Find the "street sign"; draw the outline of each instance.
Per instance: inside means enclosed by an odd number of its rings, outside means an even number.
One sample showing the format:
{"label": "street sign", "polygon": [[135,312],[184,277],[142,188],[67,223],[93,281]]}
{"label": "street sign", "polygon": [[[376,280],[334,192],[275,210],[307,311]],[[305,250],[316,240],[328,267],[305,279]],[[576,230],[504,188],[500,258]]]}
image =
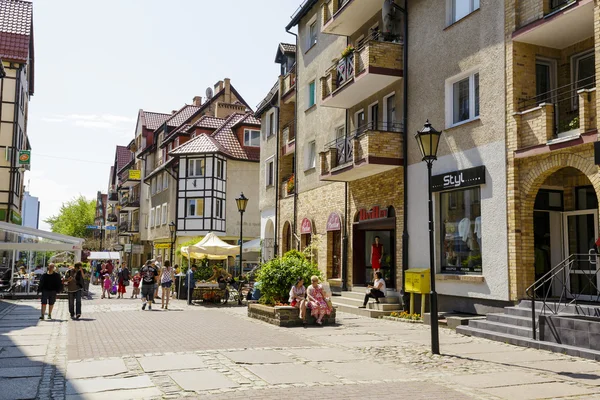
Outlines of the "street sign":
{"label": "street sign", "polygon": [[87,224],[86,229],[90,229],[95,230],[102,229],[102,227],[101,226],[93,225],[88,225]]}
{"label": "street sign", "polygon": [[120,244],[117,244],[113,246],[113,249],[116,251],[120,251],[124,249],[124,246]]}
{"label": "street sign", "polygon": [[117,229],[117,227],[115,226],[103,226],[102,228],[109,231],[116,231]]}

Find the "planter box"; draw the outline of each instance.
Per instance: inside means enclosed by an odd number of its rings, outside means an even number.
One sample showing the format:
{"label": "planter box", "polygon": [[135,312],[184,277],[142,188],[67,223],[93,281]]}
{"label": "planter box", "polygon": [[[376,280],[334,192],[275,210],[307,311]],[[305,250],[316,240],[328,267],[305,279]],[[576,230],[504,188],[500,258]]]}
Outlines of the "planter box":
{"label": "planter box", "polygon": [[383,317],[379,317],[382,319],[399,322],[409,323],[418,324],[422,324],[423,322],[423,320],[412,320],[401,318],[394,317],[388,316],[381,316]]}
{"label": "planter box", "polygon": [[[299,309],[289,306],[277,306],[273,307],[255,303],[248,304],[248,316],[271,324],[283,327],[302,326],[302,321],[299,317]],[[336,308],[334,307],[332,312],[330,315],[323,318],[323,324],[335,324]],[[310,311],[308,309],[306,318],[307,324],[314,325],[316,324],[316,319],[310,315]]]}

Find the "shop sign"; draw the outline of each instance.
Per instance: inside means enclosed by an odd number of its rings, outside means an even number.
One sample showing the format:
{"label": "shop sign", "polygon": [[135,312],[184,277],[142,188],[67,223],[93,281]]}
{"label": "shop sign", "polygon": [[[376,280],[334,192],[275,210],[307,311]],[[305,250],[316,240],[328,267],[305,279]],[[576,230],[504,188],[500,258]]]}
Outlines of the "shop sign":
{"label": "shop sign", "polygon": [[311,221],[307,218],[304,218],[301,223],[301,234],[311,234],[312,232],[312,225]]}
{"label": "shop sign", "polygon": [[130,253],[132,248],[132,244],[125,244],[124,246],[124,250],[126,253]]}
{"label": "shop sign", "polygon": [[22,224],[22,218],[20,214],[13,210],[11,210],[11,222],[15,224],[20,225]]}
{"label": "shop sign", "polygon": [[31,151],[29,150],[20,150],[19,153],[18,161],[19,165],[30,165],[31,157]]}
{"label": "shop sign", "polygon": [[386,218],[388,217],[388,212],[387,208],[380,208],[380,206],[375,206],[370,209],[371,210],[361,209],[359,211],[359,221],[364,221],[377,219]]}
{"label": "shop sign", "polygon": [[331,213],[327,220],[326,231],[337,231],[341,230],[341,220],[339,214],[335,213]]}
{"label": "shop sign", "polygon": [[155,249],[170,249],[171,246],[170,243],[157,243],[154,245]]}
{"label": "shop sign", "polygon": [[133,245],[132,252],[134,254],[143,254],[144,250],[144,246],[142,245]]}
{"label": "shop sign", "polygon": [[122,251],[124,248],[124,246],[120,244],[117,244],[113,246],[113,250],[118,251]]}
{"label": "shop sign", "polygon": [[141,170],[129,170],[129,179],[132,180],[141,180]]}
{"label": "shop sign", "polygon": [[446,190],[476,186],[483,184],[485,184],[485,166],[479,166],[477,167],[461,170],[440,175],[432,176],[432,189],[434,192]]}

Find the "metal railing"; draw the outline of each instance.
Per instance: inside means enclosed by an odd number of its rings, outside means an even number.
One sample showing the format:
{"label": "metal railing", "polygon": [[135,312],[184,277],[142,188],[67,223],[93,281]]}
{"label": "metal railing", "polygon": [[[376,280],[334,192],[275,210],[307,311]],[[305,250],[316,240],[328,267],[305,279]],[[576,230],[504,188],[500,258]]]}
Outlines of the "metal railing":
{"label": "metal railing", "polygon": [[548,13],[549,14],[553,13],[564,7],[573,3],[575,3],[579,0],[550,0],[550,4],[549,5],[550,9]]}
{"label": "metal railing", "polygon": [[554,132],[556,137],[560,133],[579,128],[579,99],[578,90],[592,88],[596,86],[595,76],[591,76],[535,96],[519,100],[518,105],[518,111],[525,111],[544,103],[553,105],[554,109]]}
{"label": "metal railing", "polygon": [[[600,259],[596,251],[592,250],[587,254],[573,254],[536,280],[533,284],[526,289],[525,293],[531,300],[532,338],[536,340],[536,333],[539,322],[538,316],[546,313],[555,315],[582,301],[588,301],[598,302],[600,298],[600,290],[597,283],[598,274],[600,271],[597,267]],[[536,299],[542,302],[540,309],[536,311]]]}

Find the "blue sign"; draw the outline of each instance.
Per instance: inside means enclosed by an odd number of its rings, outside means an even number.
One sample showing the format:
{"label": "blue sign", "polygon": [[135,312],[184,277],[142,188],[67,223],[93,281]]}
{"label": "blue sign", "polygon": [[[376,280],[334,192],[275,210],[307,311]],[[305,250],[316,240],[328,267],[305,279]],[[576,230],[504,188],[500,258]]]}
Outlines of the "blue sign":
{"label": "blue sign", "polygon": [[101,226],[92,225],[88,225],[87,224],[86,229],[91,229],[95,230],[97,229],[101,229]]}
{"label": "blue sign", "polygon": [[116,231],[117,229],[117,227],[115,226],[104,226],[103,229],[110,231]]}

